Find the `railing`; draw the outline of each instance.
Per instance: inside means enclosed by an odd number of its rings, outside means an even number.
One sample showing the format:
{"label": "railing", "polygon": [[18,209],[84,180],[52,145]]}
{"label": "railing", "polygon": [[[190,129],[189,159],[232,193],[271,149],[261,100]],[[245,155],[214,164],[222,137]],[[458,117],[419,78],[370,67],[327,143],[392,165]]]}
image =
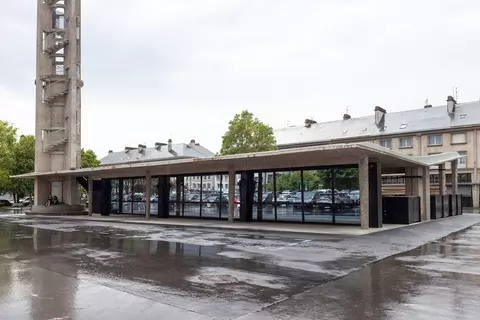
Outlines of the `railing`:
{"label": "railing", "polygon": [[44,87],[43,94],[43,101],[44,103],[48,103],[52,102],[57,98],[65,94],[64,93],[64,92],[68,92],[69,88],[69,84],[64,81],[55,81],[50,84]]}
{"label": "railing", "polygon": [[64,48],[65,45],[68,40],[68,38],[66,30],[61,29],[57,29],[53,31],[52,32],[45,35],[43,41],[43,51],[44,51],[51,54],[60,50]]}
{"label": "railing", "polygon": [[42,142],[43,150],[46,151],[53,151],[55,148],[64,143],[67,138],[67,132],[66,128],[51,128],[47,129],[43,129],[42,132]]}

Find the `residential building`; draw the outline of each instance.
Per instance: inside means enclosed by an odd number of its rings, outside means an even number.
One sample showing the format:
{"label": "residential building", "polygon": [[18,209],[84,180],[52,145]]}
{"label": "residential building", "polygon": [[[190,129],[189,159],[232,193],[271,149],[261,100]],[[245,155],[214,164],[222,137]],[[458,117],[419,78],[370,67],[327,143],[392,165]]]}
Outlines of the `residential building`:
{"label": "residential building", "polygon": [[[465,156],[459,162],[459,191],[471,206],[480,207],[479,192],[480,177],[478,173],[478,160],[480,156],[480,101],[458,103],[449,95],[446,105],[434,107],[429,105],[413,110],[389,113],[381,107],[375,107],[373,115],[356,118],[352,118],[349,114],[345,114],[341,120],[318,123],[313,120],[307,119],[303,125],[292,126],[274,131],[279,149],[341,143],[366,142],[371,142],[392,150],[409,155],[423,156],[455,151]],[[432,191],[438,184],[438,167],[431,167]],[[451,171],[450,164],[445,164],[447,187],[451,182]],[[384,185],[392,183],[401,185],[402,181],[400,177],[396,179],[384,179]]]}

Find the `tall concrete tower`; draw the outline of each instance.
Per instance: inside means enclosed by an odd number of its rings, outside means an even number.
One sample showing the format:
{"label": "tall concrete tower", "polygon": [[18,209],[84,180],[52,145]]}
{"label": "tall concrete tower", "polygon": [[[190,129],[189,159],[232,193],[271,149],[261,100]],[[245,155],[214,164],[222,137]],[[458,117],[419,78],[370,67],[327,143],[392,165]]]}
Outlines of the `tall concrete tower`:
{"label": "tall concrete tower", "polygon": [[[80,168],[81,161],[81,89],[83,85],[81,77],[81,0],[37,0],[38,4],[37,21],[36,84],[36,126],[35,133],[36,139],[35,172],[47,172]],[[80,206],[80,195],[75,178],[65,177],[53,181],[48,178],[37,178],[35,185],[35,205],[32,209],[32,213],[56,210],[63,210],[68,212],[83,211],[84,207]],[[50,195],[55,196],[65,205],[45,208],[44,204]]]}

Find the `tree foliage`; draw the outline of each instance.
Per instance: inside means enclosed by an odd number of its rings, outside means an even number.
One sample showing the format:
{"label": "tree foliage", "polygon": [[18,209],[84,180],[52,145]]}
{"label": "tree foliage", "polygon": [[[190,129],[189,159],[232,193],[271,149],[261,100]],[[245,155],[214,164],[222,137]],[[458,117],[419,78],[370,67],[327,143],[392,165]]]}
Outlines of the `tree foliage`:
{"label": "tree foliage", "polygon": [[10,175],[14,161],[13,155],[16,142],[17,138],[17,130],[9,123],[5,121],[0,121],[0,192],[9,192],[9,188],[11,187],[11,182]]}
{"label": "tree foliage", "polygon": [[[328,189],[333,187],[338,190],[349,189],[354,189],[358,188],[358,168],[350,168],[340,169],[336,168],[336,169],[304,171],[303,175],[304,189],[307,190]],[[301,175],[300,171],[294,171],[292,172],[287,172],[276,175],[276,190],[280,192],[287,190],[301,190]],[[270,181],[267,186],[267,190],[273,191],[273,181]],[[334,181],[332,180],[333,175],[335,176]]]}
{"label": "tree foliage", "polygon": [[[13,159],[13,163],[10,175],[18,175],[33,172],[35,169],[35,137],[31,135],[24,136],[22,135],[14,146]],[[14,196],[15,200],[18,200],[18,198],[33,194],[34,188],[34,181],[29,179],[11,179],[10,191]]]}
{"label": "tree foliage", "polygon": [[81,164],[82,168],[91,168],[98,167],[100,166],[100,162],[97,157],[97,156],[93,150],[88,149],[86,150],[82,149],[81,152]]}
{"label": "tree foliage", "polygon": [[262,122],[251,113],[245,110],[235,115],[233,120],[230,121],[228,130],[222,138],[222,147],[219,155],[228,155],[246,153],[266,151],[274,150],[276,147],[276,141],[271,127]]}

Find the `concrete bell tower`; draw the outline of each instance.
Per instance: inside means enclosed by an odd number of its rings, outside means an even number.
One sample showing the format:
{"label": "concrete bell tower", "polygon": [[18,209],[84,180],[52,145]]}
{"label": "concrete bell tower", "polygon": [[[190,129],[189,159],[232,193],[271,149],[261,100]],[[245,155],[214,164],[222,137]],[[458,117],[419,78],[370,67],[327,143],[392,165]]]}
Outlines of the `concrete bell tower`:
{"label": "concrete bell tower", "polygon": [[[81,0],[37,0],[38,4],[37,15],[37,39],[36,62],[36,106],[35,135],[36,139],[35,162],[35,172],[51,172],[81,168],[81,89],[83,85],[81,78]],[[43,213],[58,211],[66,214],[85,211],[85,207],[80,205],[80,190],[74,177],[67,177],[54,179],[38,177],[35,182],[35,204],[32,208],[32,213]],[[57,196],[62,205],[46,208],[44,205],[50,195]]]}

